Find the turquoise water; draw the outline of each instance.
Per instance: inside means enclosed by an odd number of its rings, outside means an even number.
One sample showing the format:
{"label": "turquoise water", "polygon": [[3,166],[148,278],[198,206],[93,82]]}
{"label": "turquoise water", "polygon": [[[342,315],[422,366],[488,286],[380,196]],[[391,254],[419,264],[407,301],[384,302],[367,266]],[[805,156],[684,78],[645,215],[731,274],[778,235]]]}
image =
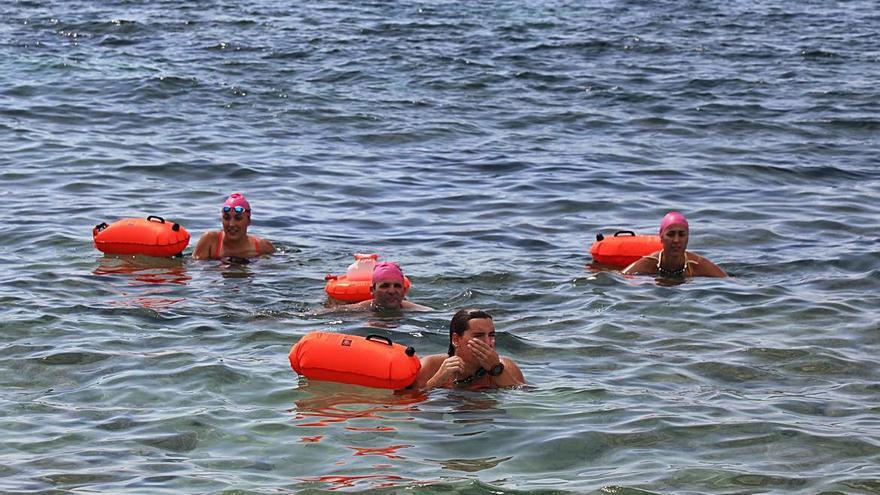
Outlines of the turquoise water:
{"label": "turquoise water", "polygon": [[[878,376],[880,267],[878,141],[880,55],[875,40],[880,21],[872,2],[551,2],[319,3],[302,6],[267,0],[231,4],[121,1],[17,2],[0,5],[0,178],[2,241],[0,245],[0,493],[489,493],[880,493],[880,382]],[[464,305],[484,308],[495,314],[499,349],[520,364],[529,386],[516,390],[408,395],[298,379],[286,360],[291,345],[310,330],[386,335],[425,354],[444,352],[449,318]],[[252,233],[272,239],[279,253],[247,265],[104,256],[91,245],[92,226],[128,216],[160,215],[183,224],[194,236],[219,227],[218,208],[228,192],[244,191],[254,208]],[[692,223],[691,247],[734,275],[724,280],[699,279],[671,287],[590,268],[589,246],[597,234],[627,228],[650,234],[668,210],[682,210]],[[437,310],[403,315],[306,314],[324,305],[324,274],[343,272],[355,252],[375,252],[400,263],[413,282],[411,299]]]}

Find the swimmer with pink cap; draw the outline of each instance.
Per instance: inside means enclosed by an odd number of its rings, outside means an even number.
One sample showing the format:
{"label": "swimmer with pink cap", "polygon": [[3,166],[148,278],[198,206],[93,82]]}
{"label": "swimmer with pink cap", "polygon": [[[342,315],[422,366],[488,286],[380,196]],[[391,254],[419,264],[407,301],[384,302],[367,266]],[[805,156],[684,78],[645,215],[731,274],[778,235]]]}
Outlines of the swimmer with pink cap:
{"label": "swimmer with pink cap", "polygon": [[366,309],[374,311],[401,310],[430,311],[431,308],[414,303],[405,299],[408,289],[405,283],[404,275],[398,264],[391,262],[376,263],[372,273],[370,290],[373,298],[353,305],[348,305],[338,309],[351,310]]}
{"label": "swimmer with pink cap", "polygon": [[376,264],[373,270],[371,281],[373,285],[379,282],[388,280],[393,281],[403,281],[404,277],[403,273],[398,264],[391,262],[382,262],[377,264]]}
{"label": "swimmer with pink cap", "polygon": [[686,231],[689,228],[687,220],[684,215],[678,212],[673,211],[666,214],[663,218],[661,222],[659,235],[662,237],[665,230],[674,225],[683,225]]}
{"label": "swimmer with pink cap", "polygon": [[222,210],[225,214],[233,211],[240,214],[246,212],[250,215],[251,208],[249,203],[241,193],[236,192],[229,195],[229,196],[224,203]]}
{"label": "swimmer with pink cap", "polygon": [[660,225],[659,234],[662,246],[661,250],[639,259],[624,269],[621,273],[628,274],[643,274],[656,275],[662,279],[682,279],[688,277],[702,276],[713,277],[726,277],[727,275],[722,269],[707,259],[695,253],[687,251],[689,239],[689,224],[684,215],[675,210],[666,214],[663,218]]}
{"label": "swimmer with pink cap", "polygon": [[242,193],[236,192],[228,196],[221,208],[221,221],[223,229],[219,231],[209,231],[201,236],[193,254],[195,259],[217,259],[226,258],[245,259],[273,253],[275,249],[271,242],[252,235],[248,235],[247,230],[251,223],[251,206]]}

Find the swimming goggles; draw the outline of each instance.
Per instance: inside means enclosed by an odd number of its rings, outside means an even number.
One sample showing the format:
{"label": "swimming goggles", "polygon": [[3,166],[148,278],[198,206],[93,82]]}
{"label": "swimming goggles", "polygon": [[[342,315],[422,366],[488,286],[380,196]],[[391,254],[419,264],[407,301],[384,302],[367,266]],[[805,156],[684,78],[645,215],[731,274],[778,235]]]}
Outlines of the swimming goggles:
{"label": "swimming goggles", "polygon": [[245,207],[239,206],[235,206],[233,207],[226,205],[222,208],[223,213],[229,213],[233,210],[235,214],[242,214],[247,211],[251,211],[248,209],[243,208]]}

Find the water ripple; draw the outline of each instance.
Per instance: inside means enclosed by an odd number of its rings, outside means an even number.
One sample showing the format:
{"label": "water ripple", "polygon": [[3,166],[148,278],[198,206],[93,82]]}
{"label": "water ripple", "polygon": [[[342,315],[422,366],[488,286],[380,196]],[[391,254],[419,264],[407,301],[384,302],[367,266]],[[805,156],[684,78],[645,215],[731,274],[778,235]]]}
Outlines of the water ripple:
{"label": "water ripple", "polygon": [[[2,374],[0,492],[256,493],[268,490],[445,493],[878,493],[877,374],[878,213],[876,47],[876,6],[862,0],[838,4],[644,2],[600,3],[326,3],[293,6],[272,0],[216,5],[170,2],[20,2],[2,5],[0,111],[2,226],[0,296]],[[499,350],[519,362],[529,383],[524,389],[481,393],[446,390],[412,395],[310,382],[293,374],[286,359],[292,343],[311,330],[383,334],[428,354],[446,351],[449,314],[461,306],[485,307],[495,315]],[[734,277],[668,286],[592,266],[589,251],[596,234],[627,230],[653,234],[662,215],[673,208],[689,215],[691,249],[717,262]],[[437,310],[381,319],[358,314],[305,315],[325,305],[324,274],[343,272],[354,252],[376,252],[401,264],[413,282],[410,298]],[[97,223],[146,214],[175,219],[194,235],[185,257],[170,260],[100,254],[89,235]],[[194,261],[189,256],[202,231],[220,228],[218,204],[233,189],[245,192],[253,205],[251,232],[272,240],[280,252],[246,266]]]}

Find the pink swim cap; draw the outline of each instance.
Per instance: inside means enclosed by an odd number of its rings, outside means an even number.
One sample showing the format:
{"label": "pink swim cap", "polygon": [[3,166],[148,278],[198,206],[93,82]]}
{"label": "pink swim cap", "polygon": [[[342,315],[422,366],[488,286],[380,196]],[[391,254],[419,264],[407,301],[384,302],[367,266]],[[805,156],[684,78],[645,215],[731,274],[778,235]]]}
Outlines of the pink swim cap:
{"label": "pink swim cap", "polygon": [[668,228],[673,225],[684,225],[685,229],[689,229],[688,222],[686,218],[681,213],[677,212],[668,212],[663,218],[661,222],[660,229],[660,235],[662,236],[664,232]]}
{"label": "pink swim cap", "polygon": [[376,284],[378,282],[389,280],[398,280],[402,282],[404,281],[404,276],[401,269],[396,263],[390,262],[383,262],[375,265],[372,275],[372,284]]}
{"label": "pink swim cap", "polygon": [[223,206],[227,206],[231,208],[238,206],[242,206],[245,210],[250,211],[250,206],[248,202],[245,198],[241,193],[236,192],[229,195],[225,202]]}

